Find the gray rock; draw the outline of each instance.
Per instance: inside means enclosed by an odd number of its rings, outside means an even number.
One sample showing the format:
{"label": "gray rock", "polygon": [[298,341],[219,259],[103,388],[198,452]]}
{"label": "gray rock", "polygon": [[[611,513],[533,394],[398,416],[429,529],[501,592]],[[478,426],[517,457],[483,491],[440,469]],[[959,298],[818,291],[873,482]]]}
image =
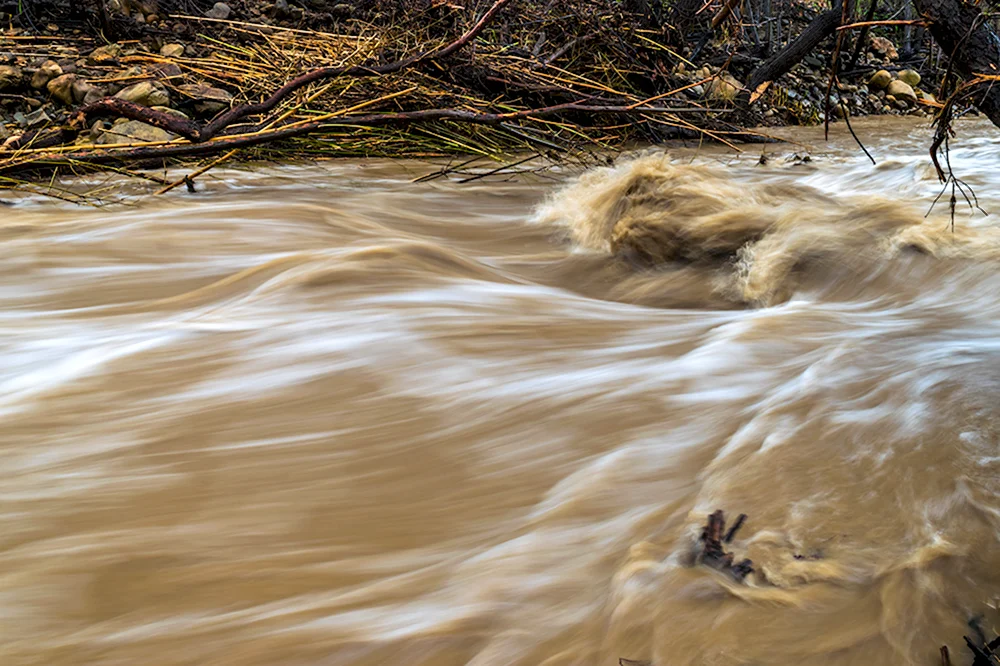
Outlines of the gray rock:
{"label": "gray rock", "polygon": [[47,85],[47,89],[52,96],[67,105],[72,105],[74,102],[72,88],[77,79],[77,74],[64,74],[49,81]]}
{"label": "gray rock", "polygon": [[160,49],[160,55],[167,57],[181,57],[184,53],[185,47],[181,44],[173,43],[163,45]]}
{"label": "gray rock", "polygon": [[0,90],[4,90],[16,88],[20,86],[23,80],[23,72],[19,67],[7,65],[0,65]]}
{"label": "gray rock", "polygon": [[143,81],[123,89],[116,94],[115,97],[146,106],[167,106],[170,102],[170,98],[168,93],[160,84],[150,81]]}
{"label": "gray rock", "polygon": [[125,122],[115,123],[113,127],[103,132],[95,143],[103,145],[120,143],[151,142],[158,142],[169,141],[177,137],[166,131],[148,124],[133,120],[126,120]]}
{"label": "gray rock", "polygon": [[31,87],[40,90],[45,89],[49,81],[63,74],[63,69],[55,62],[51,60],[46,60],[33,75],[30,83]]}
{"label": "gray rock", "polygon": [[72,84],[71,89],[73,101],[79,104],[79,103],[83,103],[91,92],[95,90],[95,86],[77,78]]}
{"label": "gray rock", "polygon": [[226,19],[230,16],[231,12],[230,6],[222,2],[217,2],[212,8],[205,13],[205,17],[216,19]]}
{"label": "gray rock", "polygon": [[42,126],[51,122],[51,118],[47,114],[44,109],[39,109],[23,115],[23,126],[27,128],[32,128]]}
{"label": "gray rock", "polygon": [[83,104],[91,104],[107,96],[106,91],[99,87],[95,86],[90,86],[85,95],[83,100]]}

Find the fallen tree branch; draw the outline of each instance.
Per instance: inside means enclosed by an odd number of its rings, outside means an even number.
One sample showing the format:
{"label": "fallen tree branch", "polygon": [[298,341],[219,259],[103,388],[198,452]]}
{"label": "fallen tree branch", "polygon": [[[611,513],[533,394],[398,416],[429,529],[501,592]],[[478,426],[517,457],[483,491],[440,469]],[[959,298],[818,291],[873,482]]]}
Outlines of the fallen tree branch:
{"label": "fallen tree branch", "polygon": [[162,195],[172,190],[181,185],[186,185],[189,192],[195,192],[194,179],[228,160],[237,153],[237,149],[231,150],[221,157],[174,182],[167,185],[154,193],[155,196]]}
{"label": "fallen tree branch", "polygon": [[740,582],[749,574],[753,572],[753,564],[751,560],[746,559],[734,564],[734,553],[726,552],[723,545],[731,542],[739,528],[743,525],[746,518],[746,514],[741,514],[731,529],[727,533],[725,527],[726,523],[723,511],[719,510],[712,513],[709,517],[705,528],[701,536],[702,546],[699,561],[707,566],[729,574]]}
{"label": "fallen tree branch", "polygon": [[596,114],[600,113],[634,115],[651,113],[670,114],[689,112],[705,113],[706,109],[699,107],[680,108],[582,104],[575,101],[541,108],[503,113],[487,113],[455,109],[434,109],[330,118],[309,122],[301,122],[269,131],[221,137],[210,141],[194,143],[181,143],[107,151],[90,150],[55,154],[41,153],[29,160],[13,161],[17,152],[0,152],[0,175],[38,170],[47,170],[72,163],[77,164],[104,165],[132,163],[153,159],[204,156],[312,134],[338,127],[366,127],[399,126],[443,120],[482,125],[499,125],[513,121],[538,119],[563,114],[577,113]]}
{"label": "fallen tree branch", "polygon": [[229,126],[249,116],[259,115],[269,112],[294,91],[315,82],[344,76],[363,77],[382,76],[395,73],[418,64],[444,58],[462,49],[480,34],[502,8],[513,0],[496,0],[476,24],[455,41],[441,48],[422,52],[388,64],[378,65],[373,63],[353,66],[319,68],[303,74],[284,84],[268,98],[260,103],[239,105],[222,113],[204,125],[176,115],[162,112],[118,98],[108,97],[78,109],[83,118],[105,115],[115,115],[143,122],[176,134],[194,143],[202,143],[213,139]]}
{"label": "fallen tree branch", "polygon": [[807,26],[797,38],[780,51],[760,65],[751,75],[745,88],[751,95],[766,90],[767,84],[776,80],[789,71],[827,37],[831,35],[840,24],[843,12],[843,0],[838,0],[835,7],[820,14]]}

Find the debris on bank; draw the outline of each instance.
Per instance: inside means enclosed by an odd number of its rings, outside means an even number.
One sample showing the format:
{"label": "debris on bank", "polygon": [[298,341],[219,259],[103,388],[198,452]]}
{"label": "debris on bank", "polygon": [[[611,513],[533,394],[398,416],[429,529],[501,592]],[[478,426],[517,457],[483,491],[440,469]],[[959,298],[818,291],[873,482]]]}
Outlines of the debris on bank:
{"label": "debris on bank", "polygon": [[[772,86],[751,109],[741,100],[748,75],[767,53],[747,43],[747,16],[732,24],[702,25],[704,49],[675,32],[669,14],[650,11],[651,3],[610,0],[342,0],[227,0],[38,0],[4,16],[10,27],[0,38],[6,63],[0,66],[0,185],[18,189],[66,175],[102,171],[138,175],[158,191],[170,183],[148,169],[211,160],[233,151],[239,160],[465,155],[503,162],[533,154],[551,161],[584,160],[592,153],[614,152],[636,144],[687,138],[725,143],[736,149],[746,141],[772,140],[754,125],[813,124],[824,120],[830,51],[817,51]],[[831,118],[878,113],[926,115],[937,101],[919,88],[921,77],[885,37],[867,37],[851,76],[842,75],[832,95]],[[816,14],[808,4],[792,4],[793,11],[777,19],[778,35],[793,36]],[[202,130],[241,106],[245,112],[206,140]],[[268,103],[289,82],[322,70],[327,71]],[[731,3],[712,0],[706,7],[722,16]],[[475,34],[457,49],[447,47],[471,32]]]}

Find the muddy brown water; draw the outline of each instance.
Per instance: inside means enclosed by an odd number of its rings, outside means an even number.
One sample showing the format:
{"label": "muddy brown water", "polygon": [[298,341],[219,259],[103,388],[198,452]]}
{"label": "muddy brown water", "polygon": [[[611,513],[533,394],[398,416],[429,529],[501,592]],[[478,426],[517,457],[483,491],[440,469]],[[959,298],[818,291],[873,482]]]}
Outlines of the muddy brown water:
{"label": "muddy brown water", "polygon": [[[873,168],[841,133],[825,145],[816,129],[790,132],[810,149],[784,144],[740,155],[682,146],[555,181],[409,182],[436,167],[416,162],[345,163],[217,173],[202,194],[94,212],[32,201],[6,210],[0,229],[0,664],[45,665],[604,666],[624,657],[662,664],[934,664],[942,643],[962,657],[966,620],[980,614],[988,631],[1000,627],[995,601],[1000,595],[1000,250],[1000,134],[983,124],[966,124],[951,161],[993,217],[973,216],[961,204],[951,233],[945,204],[923,217],[939,188],[926,155],[927,127],[874,121],[859,127],[880,163]],[[690,562],[701,524],[713,509],[750,515],[733,548],[757,569],[743,586]]]}

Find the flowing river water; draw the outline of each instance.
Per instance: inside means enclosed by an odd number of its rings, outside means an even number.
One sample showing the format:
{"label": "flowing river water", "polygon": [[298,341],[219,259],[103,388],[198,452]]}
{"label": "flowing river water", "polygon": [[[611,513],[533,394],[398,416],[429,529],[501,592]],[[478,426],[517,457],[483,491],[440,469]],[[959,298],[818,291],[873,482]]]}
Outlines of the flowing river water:
{"label": "flowing river water", "polygon": [[[1000,624],[1000,302],[1000,134],[982,123],[965,124],[951,162],[993,216],[971,215],[960,198],[953,232],[946,197],[928,218],[923,216],[940,187],[926,154],[930,131],[920,125],[872,123],[860,127],[879,163],[875,168],[843,137],[824,145],[818,129],[790,133],[813,148],[773,144],[741,155],[691,147],[643,154],[577,178],[410,182],[435,168],[424,163],[343,163],[218,172],[202,193],[96,212],[30,201],[7,210],[0,227],[0,664],[43,665],[612,666],[621,656],[657,665],[935,664],[942,643],[964,664],[966,621],[979,615],[988,634]],[[731,548],[756,566],[744,584],[692,562],[702,524],[715,508],[750,516]]]}

